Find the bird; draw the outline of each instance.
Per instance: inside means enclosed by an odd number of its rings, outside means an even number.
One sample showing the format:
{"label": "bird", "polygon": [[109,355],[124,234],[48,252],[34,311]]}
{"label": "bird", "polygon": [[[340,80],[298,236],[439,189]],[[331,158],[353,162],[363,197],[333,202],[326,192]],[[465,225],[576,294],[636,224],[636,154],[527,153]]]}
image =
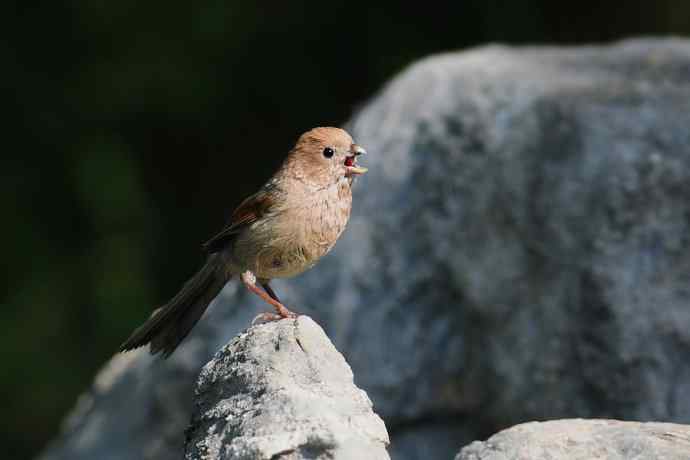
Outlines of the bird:
{"label": "bird", "polygon": [[271,321],[298,316],[283,304],[269,284],[272,279],[293,277],[311,268],[331,250],[344,230],[351,214],[352,202],[352,188],[356,177],[366,173],[367,169],[356,162],[367,151],[356,143],[348,132],[337,127],[317,127],[302,134],[275,173],[256,193],[246,198],[232,213],[228,225],[201,246],[207,255],[205,263],[183,286],[179,292],[163,306],[155,310],[147,320],[133,332],[120,348],[121,353],[150,344],[150,354],[166,358],[170,356],[201,318],[210,303],[230,280],[237,276],[247,289],[272,306],[275,311],[261,314],[255,320]]}

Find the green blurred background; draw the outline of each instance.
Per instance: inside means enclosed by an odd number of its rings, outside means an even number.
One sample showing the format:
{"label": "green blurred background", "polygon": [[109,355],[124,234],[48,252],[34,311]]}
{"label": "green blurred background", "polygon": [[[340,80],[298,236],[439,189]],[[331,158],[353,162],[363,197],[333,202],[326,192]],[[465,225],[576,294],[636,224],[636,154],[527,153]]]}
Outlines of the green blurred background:
{"label": "green blurred background", "polygon": [[547,0],[505,2],[477,0],[442,3],[360,2],[251,2],[247,1],[151,2],[92,0],[65,2],[27,2],[5,5],[0,19],[4,120],[1,172],[3,277],[2,292],[0,407],[4,410],[0,444],[9,448],[9,458],[32,458],[55,433],[63,416],[128,333],[180,287],[201,261],[200,243],[221,227],[233,207],[267,178],[300,132],[316,125],[341,124],[388,79],[415,59],[435,52],[459,49],[488,42],[573,44],[606,41],[636,35],[690,34],[690,3],[682,0],[559,3]]}

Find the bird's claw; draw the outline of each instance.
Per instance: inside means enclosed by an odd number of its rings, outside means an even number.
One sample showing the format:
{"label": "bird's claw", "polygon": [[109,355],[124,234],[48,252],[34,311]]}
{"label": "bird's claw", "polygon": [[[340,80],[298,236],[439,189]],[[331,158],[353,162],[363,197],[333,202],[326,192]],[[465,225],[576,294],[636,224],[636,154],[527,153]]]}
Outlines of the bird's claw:
{"label": "bird's claw", "polygon": [[252,320],[251,324],[253,327],[253,325],[265,323],[282,319],[283,318],[279,315],[271,312],[265,312],[258,315]]}
{"label": "bird's claw", "polygon": [[284,317],[283,315],[271,312],[265,312],[258,315],[252,320],[251,325],[261,324],[274,321],[278,321],[284,319],[295,319],[299,316],[298,314],[288,310]]}

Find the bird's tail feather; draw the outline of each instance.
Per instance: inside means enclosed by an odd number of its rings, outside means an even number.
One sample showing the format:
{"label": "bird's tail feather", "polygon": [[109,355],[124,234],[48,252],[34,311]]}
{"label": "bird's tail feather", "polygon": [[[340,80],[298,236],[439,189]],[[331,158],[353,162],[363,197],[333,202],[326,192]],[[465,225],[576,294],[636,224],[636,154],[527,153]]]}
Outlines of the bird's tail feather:
{"label": "bird's tail feather", "polygon": [[150,343],[150,354],[162,353],[163,358],[170,356],[199,320],[210,303],[222,289],[229,278],[219,257],[215,255],[211,255],[203,266],[167,304],[155,310],[148,320],[133,332],[129,338],[121,345],[120,351],[132,350]]}

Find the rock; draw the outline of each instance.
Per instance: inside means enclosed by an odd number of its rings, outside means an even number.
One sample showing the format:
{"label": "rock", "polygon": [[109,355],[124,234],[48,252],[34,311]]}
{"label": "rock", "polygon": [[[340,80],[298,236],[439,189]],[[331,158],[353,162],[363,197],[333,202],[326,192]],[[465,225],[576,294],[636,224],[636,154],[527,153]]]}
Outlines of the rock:
{"label": "rock", "polygon": [[384,422],[372,411],[372,404],[365,392],[355,386],[351,369],[329,340],[321,328],[308,317],[301,316],[296,320],[284,320],[252,327],[223,348],[202,370],[196,392],[197,404],[189,434],[185,459],[191,460],[236,459],[256,460],[299,459],[389,459],[386,447],[389,442]]}
{"label": "rock", "polygon": [[[690,40],[651,41],[629,41],[608,47],[514,49],[496,46],[424,59],[393,80],[350,124],[356,140],[367,148],[369,173],[358,184],[352,221],[333,255],[303,277],[297,305],[318,302],[333,308],[318,315],[338,348],[342,351],[388,427],[394,453],[398,439],[424,434],[426,425],[447,426],[448,442],[470,436],[476,439],[523,421],[571,417],[688,422],[690,416],[690,333],[690,71]],[[452,453],[440,448],[433,455],[401,458],[451,458]]]}
{"label": "rock", "polygon": [[50,444],[40,459],[45,460],[118,460],[122,459],[141,460],[164,460],[182,457],[185,443],[184,432],[189,423],[192,412],[195,381],[204,364],[212,358],[213,354],[232,338],[233,330],[225,330],[230,324],[249,324],[256,312],[248,308],[230,310],[219,305],[228,301],[242,302],[246,295],[236,284],[229,284],[212,305],[209,312],[170,359],[164,360],[150,356],[145,348],[123,354],[117,354],[96,377],[92,388],[80,398],[75,408],[64,422],[61,435]]}
{"label": "rock", "polygon": [[[527,420],[572,417],[593,417],[680,422],[690,420],[690,366],[690,281],[690,40],[632,40],[605,47],[541,48],[487,47],[423,59],[390,82],[349,124],[357,141],[367,148],[369,173],[357,181],[352,221],[332,253],[305,275],[274,286],[290,306],[317,319],[352,366],[358,385],[368,393],[391,434],[394,459],[451,458],[466,440],[484,438],[501,429]],[[102,452],[114,452],[121,458],[161,459],[182,446],[180,435],[191,414],[191,387],[200,367],[264,306],[230,285],[183,347],[167,362],[152,361],[142,354],[134,356],[105,392],[96,388],[49,453],[48,459],[85,459]],[[396,445],[428,446],[425,454]],[[162,407],[166,398],[173,400],[172,408]]]}
{"label": "rock", "polygon": [[556,420],[547,422],[532,422],[518,425],[503,431],[482,442],[477,441],[462,449],[454,460],[621,460],[648,459],[687,460],[690,456],[690,426],[667,423],[648,423],[626,422],[614,420]]}

